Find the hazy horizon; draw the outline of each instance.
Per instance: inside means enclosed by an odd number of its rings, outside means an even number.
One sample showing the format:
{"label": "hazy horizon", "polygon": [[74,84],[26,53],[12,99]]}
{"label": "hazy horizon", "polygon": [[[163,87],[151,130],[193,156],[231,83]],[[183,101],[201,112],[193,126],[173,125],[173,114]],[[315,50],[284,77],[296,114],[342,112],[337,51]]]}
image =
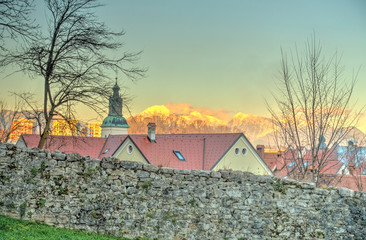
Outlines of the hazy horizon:
{"label": "hazy horizon", "polygon": [[[131,107],[132,114],[136,114],[153,105],[176,104],[186,104],[206,112],[222,111],[232,116],[239,112],[264,116],[269,116],[264,101],[275,87],[280,65],[280,48],[288,52],[296,46],[302,50],[307,39],[314,33],[320,42],[327,57],[337,50],[342,56],[342,63],[345,67],[344,77],[349,78],[354,72],[358,72],[358,80],[353,97],[356,109],[366,104],[366,96],[363,92],[366,86],[366,2],[361,0],[292,1],[288,0],[272,1],[195,1],[191,0],[182,2],[157,0],[158,1],[103,1],[105,6],[97,9],[97,16],[115,31],[123,29],[126,33],[123,39],[125,51],[143,51],[141,58],[137,65],[148,68],[147,77],[134,84],[121,75],[117,76],[120,85],[129,88],[128,93],[134,97]],[[42,90],[42,79],[19,73],[8,76],[14,69],[7,69],[0,72],[2,86],[0,90],[1,99],[6,100],[10,106],[14,100],[8,93],[31,90],[40,97]],[[42,1],[37,1],[37,10],[33,15],[45,30],[45,9],[41,6]],[[78,107],[78,118],[93,118],[94,114],[82,107]],[[359,127],[366,132],[366,118],[362,118]],[[111,74],[110,80],[114,82],[115,74]]]}

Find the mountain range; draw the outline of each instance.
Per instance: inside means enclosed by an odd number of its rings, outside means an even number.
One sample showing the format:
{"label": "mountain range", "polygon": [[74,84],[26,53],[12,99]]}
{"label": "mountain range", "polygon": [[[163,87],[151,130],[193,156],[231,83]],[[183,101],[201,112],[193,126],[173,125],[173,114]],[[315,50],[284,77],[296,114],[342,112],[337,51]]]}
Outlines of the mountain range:
{"label": "mountain range", "polygon": [[269,118],[240,112],[233,116],[229,115],[223,111],[211,111],[194,108],[188,105],[183,106],[178,104],[169,104],[165,105],[157,105],[149,107],[140,113],[128,118],[127,120],[130,126],[129,132],[133,134],[141,134],[146,133],[146,127],[149,122],[154,122],[157,126],[157,133],[163,134],[170,133],[213,133],[236,132],[243,132],[253,145],[260,144],[270,145],[273,141],[272,133],[273,131],[271,121]]}
{"label": "mountain range", "polygon": [[[227,111],[223,110],[211,110],[204,108],[195,108],[188,104],[168,104],[151,106],[140,113],[127,119],[130,126],[129,133],[134,134],[145,134],[147,131],[147,123],[154,122],[157,126],[157,133],[163,134],[172,133],[212,133],[243,132],[253,145],[262,144],[270,148],[275,147],[273,129],[271,119],[266,117],[239,112],[233,116],[229,115]],[[340,144],[347,145],[348,140],[358,140],[360,145],[366,145],[366,135],[355,126]]]}

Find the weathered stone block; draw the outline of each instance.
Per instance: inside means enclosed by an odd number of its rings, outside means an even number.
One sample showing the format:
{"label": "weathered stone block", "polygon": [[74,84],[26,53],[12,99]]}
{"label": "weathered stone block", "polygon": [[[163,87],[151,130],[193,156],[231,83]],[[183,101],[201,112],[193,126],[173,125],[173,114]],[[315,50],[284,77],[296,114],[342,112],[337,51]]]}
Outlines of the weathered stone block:
{"label": "weathered stone block", "polygon": [[160,173],[167,174],[173,174],[174,173],[174,169],[172,168],[165,167],[161,167],[159,170]]}
{"label": "weathered stone block", "polygon": [[116,167],[115,163],[108,161],[103,160],[101,164],[102,167],[108,169],[115,169]]}
{"label": "weathered stone block", "polygon": [[67,161],[72,162],[79,161],[83,158],[79,155],[81,154],[75,153],[70,153],[68,154],[67,155]]}
{"label": "weathered stone block", "polygon": [[150,173],[145,171],[137,170],[136,175],[138,178],[149,178],[150,174]]}
{"label": "weathered stone block", "polygon": [[126,161],[121,161],[120,164],[121,167],[125,169],[136,169],[136,162]]}
{"label": "weathered stone block", "polygon": [[176,174],[189,175],[191,172],[191,170],[187,169],[174,169],[174,173]]}
{"label": "weathered stone block", "polygon": [[59,160],[57,161],[62,161],[66,160],[66,154],[60,153],[55,153],[54,155],[54,159]]}
{"label": "weathered stone block", "polygon": [[95,169],[100,167],[101,165],[101,160],[97,159],[89,159],[91,160],[86,160],[85,163],[85,168],[90,169]]}
{"label": "weathered stone block", "polygon": [[211,172],[210,176],[214,178],[221,178],[221,174],[222,173],[218,172],[212,171],[214,172]]}
{"label": "weathered stone block", "polygon": [[299,182],[299,186],[300,184],[301,188],[306,189],[314,189],[316,186],[316,184],[312,182]]}
{"label": "weathered stone block", "polygon": [[341,187],[339,187],[338,190],[338,192],[341,196],[346,197],[354,197],[355,193],[353,190]]}
{"label": "weathered stone block", "polygon": [[151,172],[157,172],[159,169],[159,167],[149,164],[144,164],[143,166],[143,170]]}
{"label": "weathered stone block", "polygon": [[47,156],[48,155],[44,152],[40,152],[40,154],[39,152],[37,156],[40,158],[46,158]]}
{"label": "weathered stone block", "polygon": [[226,194],[230,197],[236,197],[238,198],[242,196],[242,194],[240,190],[232,189],[226,189]]}

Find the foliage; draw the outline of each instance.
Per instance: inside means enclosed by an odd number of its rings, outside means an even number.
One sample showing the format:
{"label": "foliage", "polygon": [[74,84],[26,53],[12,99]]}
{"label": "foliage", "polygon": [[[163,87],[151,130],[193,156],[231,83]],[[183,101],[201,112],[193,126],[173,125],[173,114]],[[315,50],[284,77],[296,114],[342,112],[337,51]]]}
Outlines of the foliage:
{"label": "foliage", "polygon": [[45,207],[46,199],[41,199],[37,200],[37,204],[36,202],[37,207],[41,208]]}
{"label": "foliage", "polygon": [[192,206],[197,206],[198,204],[195,199],[192,199],[188,201],[188,204]]}
{"label": "foliage", "polygon": [[36,176],[38,173],[38,169],[36,168],[32,168],[31,171],[32,178],[36,177]]}
{"label": "foliage", "polygon": [[[21,220],[13,219],[0,215],[0,239],[14,239],[37,240],[48,240],[50,239],[67,240],[71,239],[76,240],[110,240],[114,239],[125,240],[132,240],[127,238],[122,238],[109,235],[105,235],[90,233],[74,230],[58,228],[53,227],[38,223]],[[146,238],[136,238],[143,240],[149,240]]]}
{"label": "foliage", "polygon": [[150,182],[145,182],[142,184],[142,188],[145,190],[148,190],[152,185],[152,183]]}
{"label": "foliage", "polygon": [[274,190],[279,192],[283,194],[287,194],[286,193],[288,189],[287,185],[286,187],[280,180],[278,181],[273,182],[273,184],[272,185]]}
{"label": "foliage", "polygon": [[15,208],[15,204],[12,202],[8,204],[7,205],[6,207],[10,210]]}
{"label": "foliage", "polygon": [[23,218],[24,214],[25,215],[27,204],[25,201],[24,203],[22,203],[19,207],[19,213],[21,218]]}

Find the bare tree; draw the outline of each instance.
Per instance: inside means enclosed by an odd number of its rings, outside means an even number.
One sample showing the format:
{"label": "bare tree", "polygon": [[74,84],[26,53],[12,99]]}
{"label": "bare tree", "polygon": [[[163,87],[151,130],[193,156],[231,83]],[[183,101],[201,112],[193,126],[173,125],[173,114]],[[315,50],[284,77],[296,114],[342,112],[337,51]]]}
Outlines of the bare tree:
{"label": "bare tree", "polygon": [[272,93],[274,106],[267,100],[267,107],[272,117],[277,145],[285,145],[288,149],[287,153],[283,156],[286,163],[292,162],[289,173],[293,178],[310,180],[317,184],[321,175],[329,165],[329,160],[339,144],[357,123],[361,111],[352,111],[351,98],[356,80],[356,74],[350,79],[343,78],[340,60],[336,53],[328,59],[323,56],[320,44],[313,35],[306,43],[305,50],[302,54],[297,48],[294,54],[290,54],[290,61],[285,53],[281,51],[282,58],[280,75],[278,83],[278,91]]}
{"label": "bare tree", "polygon": [[[33,1],[29,0],[0,0],[0,39],[1,43],[3,43],[4,38],[16,39],[20,36],[24,39],[32,39],[35,35],[35,31],[38,27],[30,17],[30,14],[33,10]],[[1,44],[0,49],[5,50],[3,44]]]}
{"label": "bare tree", "polygon": [[6,103],[0,100],[0,142],[8,142],[10,137],[12,133],[18,130],[21,126],[22,122],[20,121],[16,121],[20,116],[20,107],[17,101],[13,109],[9,109],[6,104]]}
{"label": "bare tree", "polygon": [[[140,53],[120,52],[122,45],[119,39],[125,33],[112,31],[103,23],[98,21],[93,11],[101,5],[95,0],[45,0],[49,14],[47,19],[49,28],[46,36],[40,36],[38,40],[28,44],[21,52],[9,54],[1,64],[5,65],[15,63],[24,71],[43,78],[44,82],[43,101],[43,114],[45,122],[38,148],[43,147],[50,130],[50,125],[54,115],[58,114],[67,119],[73,119],[75,104],[83,104],[99,113],[104,112],[104,107],[100,104],[106,102],[111,86],[108,80],[110,71],[121,72],[132,80],[136,80],[144,75],[145,70],[134,66]],[[118,54],[118,58],[110,58],[110,54]]]}

